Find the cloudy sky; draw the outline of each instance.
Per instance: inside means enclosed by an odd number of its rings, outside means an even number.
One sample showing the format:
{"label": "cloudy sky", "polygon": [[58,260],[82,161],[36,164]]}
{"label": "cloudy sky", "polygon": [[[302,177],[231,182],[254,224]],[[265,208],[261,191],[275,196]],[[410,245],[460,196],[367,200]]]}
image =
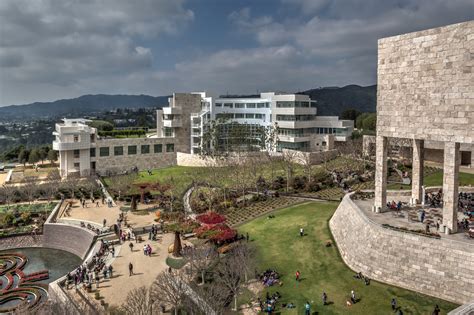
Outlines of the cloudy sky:
{"label": "cloudy sky", "polygon": [[266,90],[296,91],[322,86],[342,86],[348,84],[370,85],[376,82],[376,46],[378,38],[474,19],[474,0],[466,0],[227,0],[0,0],[0,105],[18,104],[67,98],[94,93],[167,95],[173,92],[205,90],[215,94],[236,93],[253,93]]}

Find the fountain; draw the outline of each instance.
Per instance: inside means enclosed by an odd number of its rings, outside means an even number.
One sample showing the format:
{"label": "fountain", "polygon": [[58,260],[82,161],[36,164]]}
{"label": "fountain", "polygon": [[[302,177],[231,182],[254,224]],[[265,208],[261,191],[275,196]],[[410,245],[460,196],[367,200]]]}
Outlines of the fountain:
{"label": "fountain", "polygon": [[0,313],[10,312],[14,310],[22,309],[30,311],[34,311],[47,299],[48,295],[47,291],[49,283],[56,280],[78,266],[81,262],[80,258],[68,252],[60,250],[45,248],[22,248],[0,252]]}

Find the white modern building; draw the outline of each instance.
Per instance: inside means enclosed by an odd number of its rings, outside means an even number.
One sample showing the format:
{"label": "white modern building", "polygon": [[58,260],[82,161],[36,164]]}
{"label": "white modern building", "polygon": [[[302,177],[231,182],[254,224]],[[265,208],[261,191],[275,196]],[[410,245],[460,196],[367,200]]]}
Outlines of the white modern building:
{"label": "white modern building", "polygon": [[63,123],[58,123],[54,132],[53,149],[59,151],[60,172],[63,177],[74,173],[84,177],[93,174],[111,174],[125,172],[134,169],[144,169],[162,167],[176,164],[177,153],[197,154],[201,147],[201,142],[209,121],[227,118],[224,125],[228,127],[236,123],[245,125],[252,132],[262,127],[275,126],[278,131],[277,150],[290,149],[305,151],[325,151],[332,148],[334,141],[345,141],[353,131],[353,121],[343,120],[330,116],[317,116],[316,102],[305,95],[270,93],[261,93],[260,97],[252,98],[212,98],[202,91],[198,93],[175,93],[169,99],[169,106],[157,111],[157,128],[155,133],[139,137],[127,138],[101,135],[99,131],[87,124],[91,121],[83,119],[63,119]]}
{"label": "white modern building", "polygon": [[226,118],[228,122],[266,127],[274,125],[278,127],[278,149],[291,149],[305,151],[317,151],[326,150],[330,143],[334,141],[346,141],[352,134],[354,127],[354,122],[350,120],[341,120],[336,116],[317,116],[316,101],[311,100],[308,95],[290,94],[269,92],[260,94],[259,98],[212,98],[203,93],[199,93],[202,97],[202,106],[200,112],[192,113],[191,120],[191,153],[199,152],[201,138],[203,134],[206,121],[222,118]]}

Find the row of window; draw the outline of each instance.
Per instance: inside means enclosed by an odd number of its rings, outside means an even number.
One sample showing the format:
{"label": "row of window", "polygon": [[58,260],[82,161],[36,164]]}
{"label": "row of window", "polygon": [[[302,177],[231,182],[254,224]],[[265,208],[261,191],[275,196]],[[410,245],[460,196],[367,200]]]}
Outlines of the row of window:
{"label": "row of window", "polygon": [[307,108],[312,107],[316,107],[316,102],[304,101],[277,101],[276,103],[276,107],[279,108],[286,108],[305,107]]}
{"label": "row of window", "polygon": [[317,117],[314,115],[276,115],[276,120],[279,121],[310,121],[315,119]]}
{"label": "row of window", "polygon": [[[124,150],[123,146],[113,146],[113,156],[120,156],[124,155]],[[110,147],[99,147],[99,157],[105,157],[110,155]],[[136,155],[138,151],[138,145],[131,145],[127,147],[128,155]],[[140,145],[140,154],[150,154],[150,145]],[[153,149],[154,153],[163,153],[163,144],[154,144]],[[166,144],[166,152],[174,152],[174,144],[168,143],[170,144]],[[90,157],[96,157],[96,149],[91,147],[90,152]]]}
{"label": "row of window", "polygon": [[216,114],[216,118],[233,119],[258,119],[265,120],[265,114],[253,113],[218,113],[220,114]]}
{"label": "row of window", "polygon": [[343,128],[328,128],[317,127],[313,128],[300,128],[296,129],[280,128],[278,130],[278,134],[287,136],[298,137],[307,136],[313,134],[343,134],[346,130]]}
{"label": "row of window", "polygon": [[268,102],[262,102],[258,103],[215,103],[216,108],[217,107],[232,108],[270,108],[270,103]]}

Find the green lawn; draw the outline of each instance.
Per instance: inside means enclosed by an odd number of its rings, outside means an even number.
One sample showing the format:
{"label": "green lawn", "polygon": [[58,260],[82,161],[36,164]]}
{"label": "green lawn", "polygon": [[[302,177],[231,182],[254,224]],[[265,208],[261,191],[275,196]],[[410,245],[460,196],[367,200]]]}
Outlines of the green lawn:
{"label": "green lawn", "polygon": [[[392,297],[396,298],[398,303],[402,308],[404,314],[431,314],[435,304],[439,305],[443,314],[457,306],[454,304],[406,290],[372,281],[369,286],[365,286],[362,281],[353,278],[354,273],[343,262],[340,257],[336,246],[329,247],[325,246],[326,241],[331,239],[328,222],[337,207],[337,203],[321,203],[311,202],[275,211],[275,219],[259,218],[239,227],[239,233],[249,233],[252,242],[257,248],[257,261],[260,271],[270,267],[276,269],[282,276],[283,286],[267,288],[270,292],[279,291],[282,295],[282,302],[291,302],[297,305],[297,309],[281,311],[285,314],[303,314],[305,301],[313,301],[312,312],[316,311],[323,314],[391,314],[390,302]],[[362,300],[348,309],[345,302],[349,297],[352,289]],[[321,295],[324,290],[327,294],[331,305],[323,306],[321,300]],[[297,269],[301,272],[302,281],[297,283],[294,279],[294,274]],[[301,238],[298,233],[301,226],[308,235]]]}
{"label": "green lawn", "polygon": [[[431,186],[443,186],[443,171],[438,171],[424,177],[424,184],[426,187]],[[459,185],[462,186],[470,186],[468,185],[474,186],[474,174],[459,172]],[[388,185],[388,189],[411,189],[411,185],[405,185],[392,183]]]}

